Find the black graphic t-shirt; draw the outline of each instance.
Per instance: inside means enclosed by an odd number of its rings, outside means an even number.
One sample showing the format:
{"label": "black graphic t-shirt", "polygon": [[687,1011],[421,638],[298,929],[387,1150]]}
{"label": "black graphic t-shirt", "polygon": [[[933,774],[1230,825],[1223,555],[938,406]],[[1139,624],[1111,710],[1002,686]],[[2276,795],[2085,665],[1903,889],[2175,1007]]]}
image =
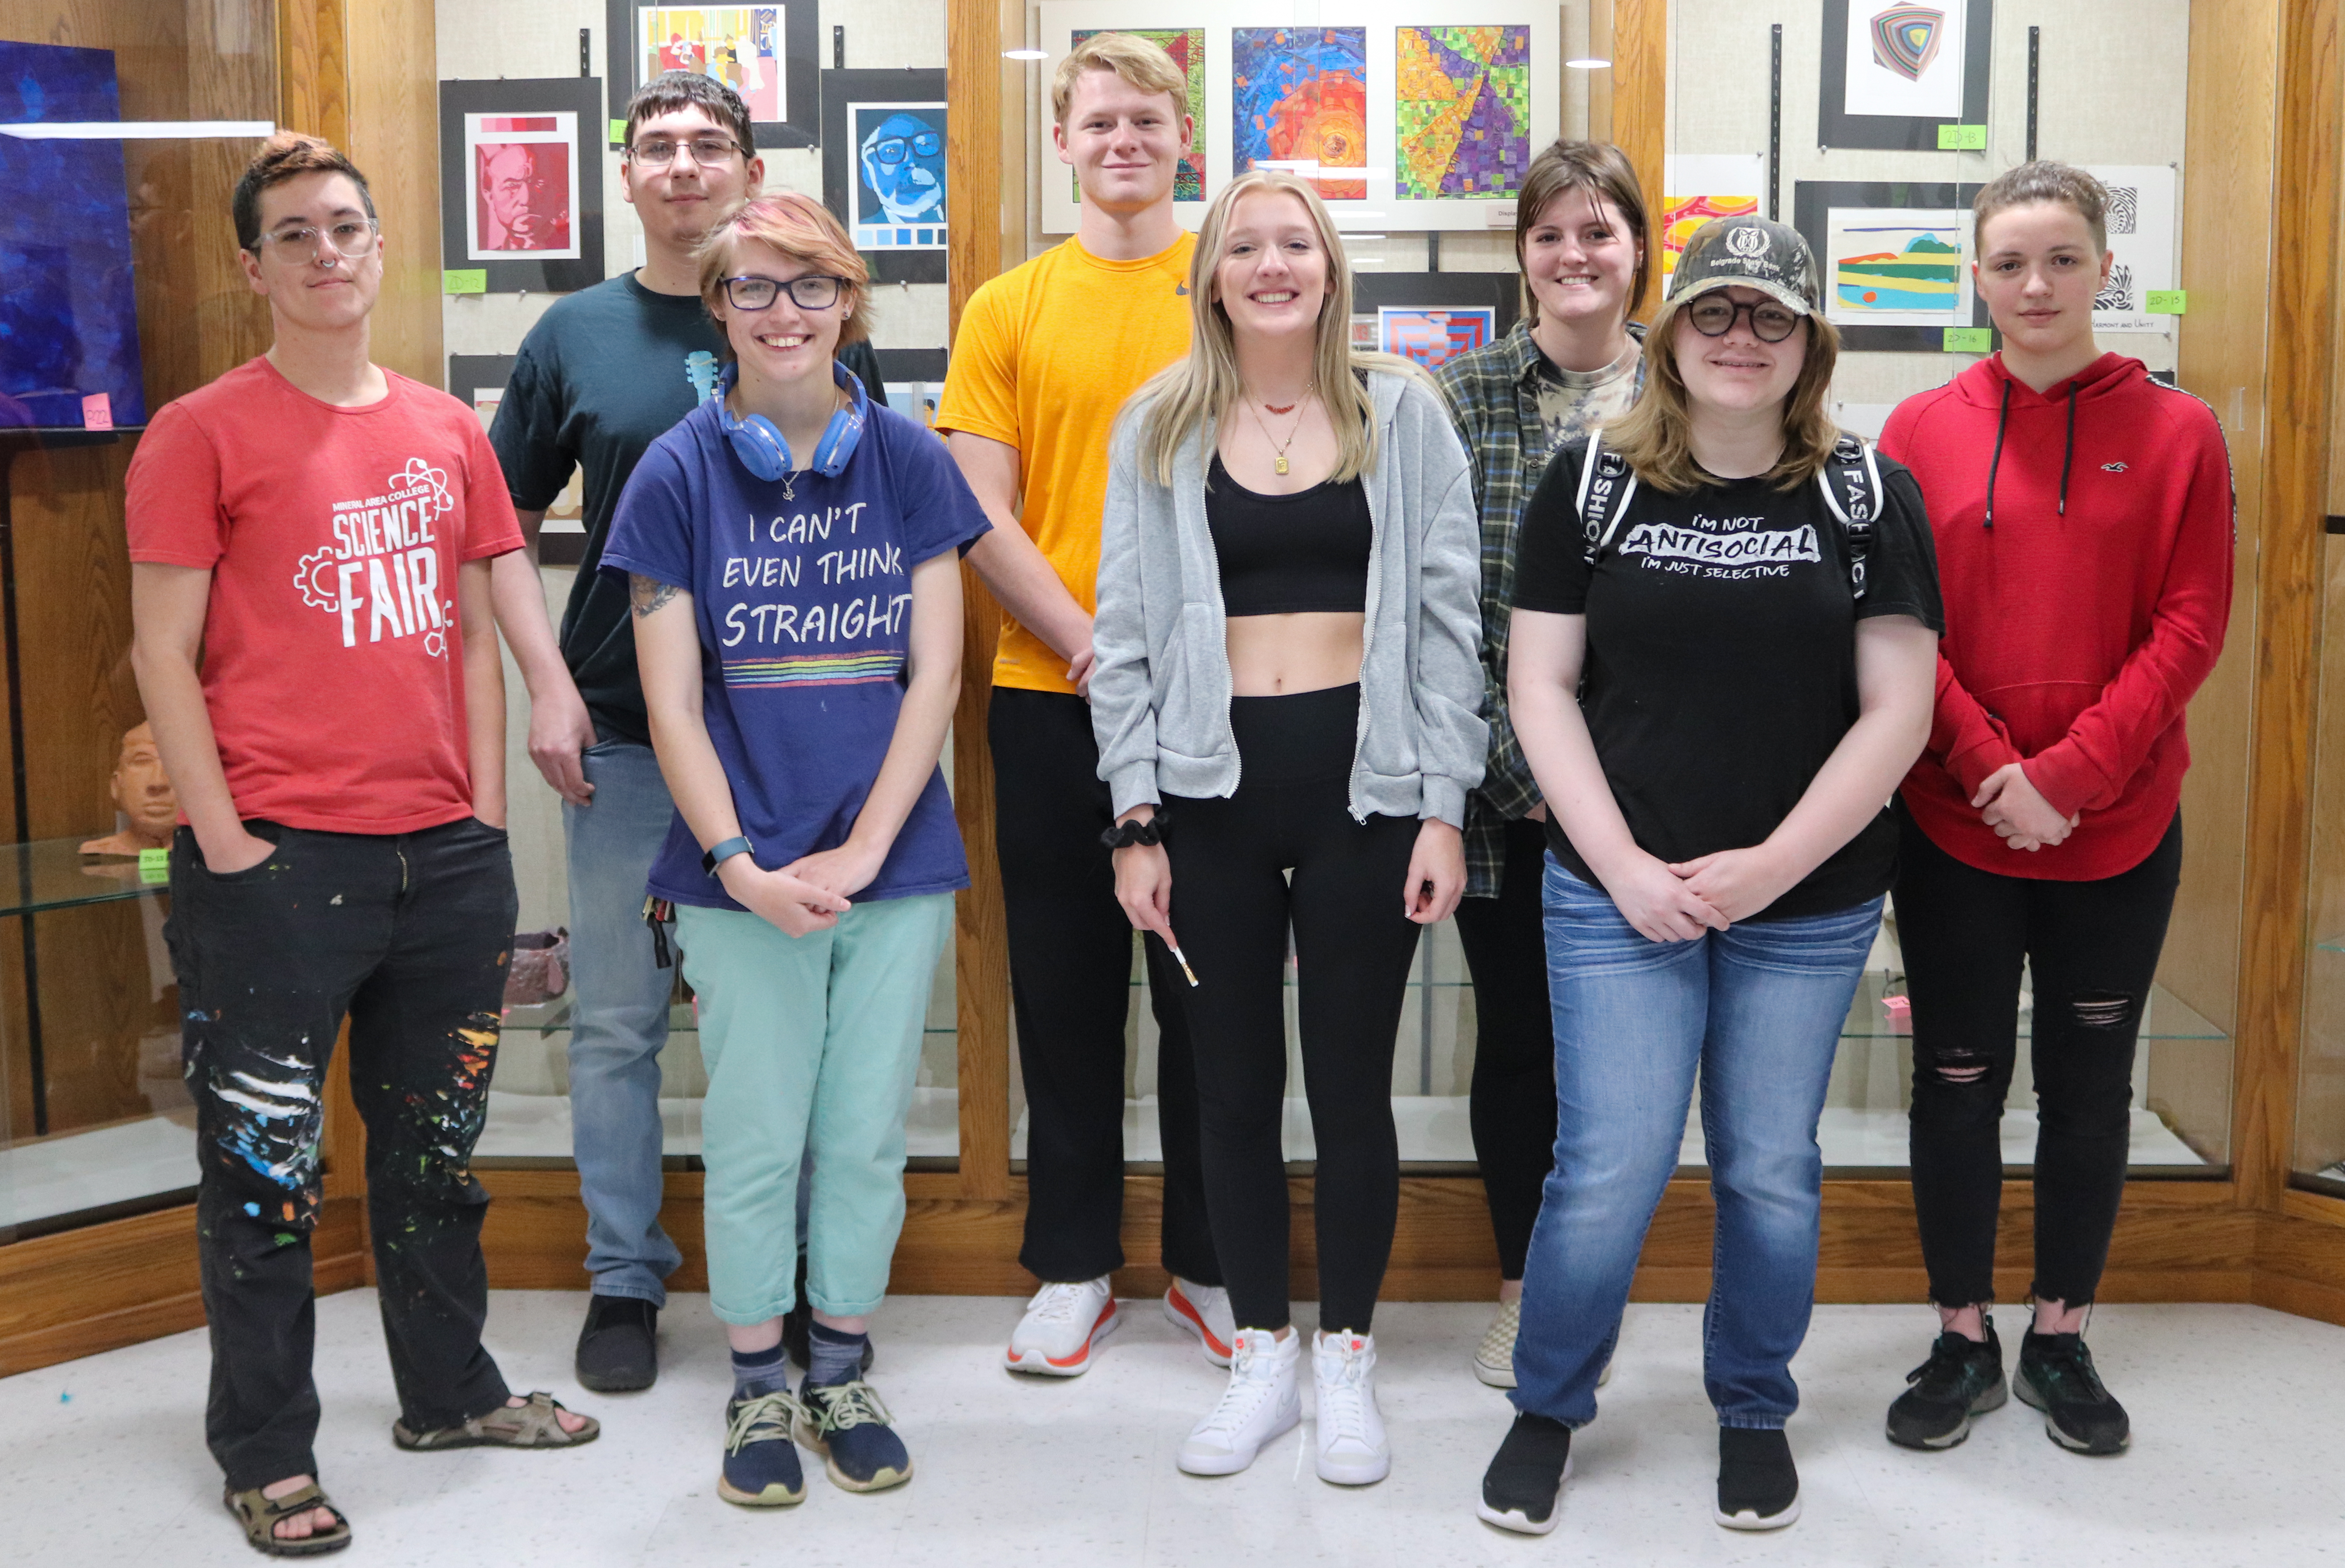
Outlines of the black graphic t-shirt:
{"label": "black graphic t-shirt", "polygon": [[558,300],[526,334],[490,433],[515,505],[540,511],[556,500],[574,465],[582,467],[586,549],[559,629],[562,652],[599,732],[648,744],[649,730],[636,663],[624,581],[597,570],[614,512],[625,484],[647,448],[713,393],[723,341],[698,297],[656,294],[628,273]]}
{"label": "black graphic t-shirt", "polygon": [[[1917,483],[1903,466],[1881,457],[1882,511],[1865,556],[1866,595],[1854,599],[1843,531],[1812,481],[1787,493],[1757,480],[1717,481],[1680,496],[1639,483],[1592,570],[1575,500],[1587,446],[1583,440],[1556,454],[1524,511],[1514,610],[1588,617],[1581,703],[1599,761],[1636,843],[1666,863],[1761,843],[1789,814],[1859,714],[1853,626],[1859,618],[1904,614],[1943,632],[1943,611],[1931,535]],[[1885,809],[1849,843],[1756,918],[1791,918],[1845,909],[1885,892],[1893,875],[1896,833]],[[1551,815],[1548,844],[1566,869],[1591,885],[1598,881]]]}

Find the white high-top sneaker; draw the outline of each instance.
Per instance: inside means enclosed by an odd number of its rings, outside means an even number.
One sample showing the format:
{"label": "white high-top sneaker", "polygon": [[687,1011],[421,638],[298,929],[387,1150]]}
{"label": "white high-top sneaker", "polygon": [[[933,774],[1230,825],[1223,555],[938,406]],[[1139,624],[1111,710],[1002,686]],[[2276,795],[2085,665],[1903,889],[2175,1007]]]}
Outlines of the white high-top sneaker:
{"label": "white high-top sneaker", "polygon": [[1298,1372],[1302,1336],[1293,1331],[1282,1341],[1269,1330],[1244,1330],[1235,1334],[1229,1382],[1219,1402],[1182,1444],[1176,1463],[1183,1472],[1202,1476],[1241,1472],[1252,1463],[1261,1447],[1296,1425],[1301,1415]]}
{"label": "white high-top sneaker", "polygon": [[1363,1485],[1383,1481],[1390,1471],[1390,1450],[1375,1396],[1374,1375],[1376,1359],[1373,1336],[1321,1333],[1315,1336],[1313,1359],[1315,1391],[1316,1471],[1322,1480],[1341,1484]]}
{"label": "white high-top sneaker", "polygon": [[1096,1345],[1120,1325],[1121,1318],[1107,1276],[1090,1281],[1046,1284],[1036,1293],[1012,1335],[1004,1359],[1010,1371],[1050,1376],[1072,1377],[1088,1371]]}

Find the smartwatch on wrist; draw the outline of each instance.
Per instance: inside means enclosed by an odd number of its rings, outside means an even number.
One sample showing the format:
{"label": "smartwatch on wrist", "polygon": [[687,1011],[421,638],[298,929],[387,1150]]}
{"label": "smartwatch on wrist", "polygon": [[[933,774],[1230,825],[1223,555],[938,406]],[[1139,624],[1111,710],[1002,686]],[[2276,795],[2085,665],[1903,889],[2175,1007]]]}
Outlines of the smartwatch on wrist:
{"label": "smartwatch on wrist", "polygon": [[705,873],[712,877],[716,875],[722,863],[737,855],[753,855],[753,845],[745,836],[736,835],[720,842],[703,854],[702,860]]}

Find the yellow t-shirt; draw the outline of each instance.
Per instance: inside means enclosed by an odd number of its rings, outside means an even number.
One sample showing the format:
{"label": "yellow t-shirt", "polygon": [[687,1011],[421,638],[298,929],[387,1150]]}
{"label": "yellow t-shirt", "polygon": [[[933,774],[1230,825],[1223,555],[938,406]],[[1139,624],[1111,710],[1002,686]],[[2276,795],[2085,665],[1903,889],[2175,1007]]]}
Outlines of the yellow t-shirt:
{"label": "yellow t-shirt", "polygon": [[[1071,239],[981,286],[964,311],[936,424],[1010,444],[1020,452],[1020,524],[1086,611],[1094,609],[1111,428],[1125,400],[1146,379],[1189,351],[1192,308],[1186,288],[1194,237],[1184,232],[1171,248],[1132,262],[1102,260]],[[992,676],[997,686],[1071,693],[1063,659],[1005,611]]]}

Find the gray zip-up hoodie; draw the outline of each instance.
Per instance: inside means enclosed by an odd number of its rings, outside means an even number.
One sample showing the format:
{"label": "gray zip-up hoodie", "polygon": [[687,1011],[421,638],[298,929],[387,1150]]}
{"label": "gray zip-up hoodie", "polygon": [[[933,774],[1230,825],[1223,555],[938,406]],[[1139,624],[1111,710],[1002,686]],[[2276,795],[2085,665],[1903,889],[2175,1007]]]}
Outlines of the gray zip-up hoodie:
{"label": "gray zip-up hoodie", "polygon": [[[1368,377],[1379,432],[1375,469],[1362,476],[1374,530],[1367,584],[1359,731],[1349,785],[1350,814],[1436,818],[1463,828],[1466,794],[1481,781],[1487,743],[1479,651],[1480,541],[1467,461],[1438,392],[1417,377],[1376,370]],[[1204,511],[1209,432],[1195,432],[1179,448],[1169,489],[1142,472],[1137,410],[1127,410],[1112,435],[1098,580],[1091,712],[1101,753],[1099,776],[1109,783],[1115,813],[1172,794],[1204,798],[1233,795],[1242,768],[1229,717],[1232,685],[1219,568]]]}

